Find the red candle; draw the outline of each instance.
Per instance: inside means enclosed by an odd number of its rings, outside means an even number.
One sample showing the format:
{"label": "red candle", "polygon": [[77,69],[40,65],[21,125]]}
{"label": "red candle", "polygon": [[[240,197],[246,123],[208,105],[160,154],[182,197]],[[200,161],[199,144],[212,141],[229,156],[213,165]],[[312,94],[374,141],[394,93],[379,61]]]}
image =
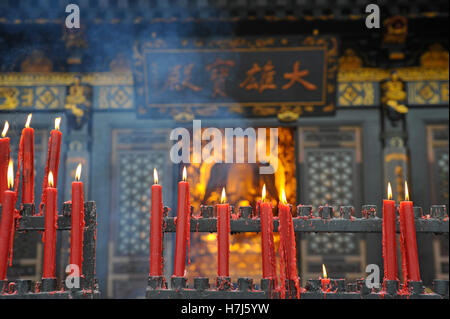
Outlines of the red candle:
{"label": "red candle", "polygon": [[396,232],[396,225],[395,202],[392,198],[392,192],[391,185],[392,184],[388,183],[388,200],[383,200],[383,214],[382,237],[384,269],[384,280],[398,280],[397,265],[397,255]]}
{"label": "red candle", "polygon": [[29,127],[31,119],[32,114],[29,114],[25,127],[22,131],[20,142],[19,150],[20,154],[19,157],[22,161],[23,165],[22,172],[22,203],[26,204],[30,204],[34,202],[34,129]]}
{"label": "red candle", "polygon": [[55,278],[55,260],[56,246],[57,224],[57,190],[54,186],[54,181],[52,172],[50,170],[48,178],[48,186],[45,190],[46,195],[45,210],[45,227],[43,239],[44,245],[44,257],[43,278]]}
{"label": "red candle", "polygon": [[[297,267],[296,256],[296,250],[295,235],[293,227],[293,223],[291,211],[291,207],[287,203],[285,193],[283,188],[281,199],[278,206],[279,224],[280,243],[279,247],[280,253],[280,273],[286,276],[286,279],[292,280],[296,282],[298,281]],[[283,281],[285,279],[279,278]]]}
{"label": "red candle", "polygon": [[331,287],[330,280],[327,275],[326,269],[324,264],[322,264],[323,278],[320,278],[321,282],[322,291],[326,292],[331,290]]}
{"label": "red candle", "polygon": [[404,241],[404,246],[405,250],[401,252],[406,254],[408,280],[415,281],[420,281],[420,273],[418,255],[415,224],[413,209],[413,202],[409,200],[409,195],[407,183],[405,181],[405,201],[400,201],[400,228],[402,240]]}
{"label": "red candle", "polygon": [[229,247],[230,225],[230,208],[228,203],[226,203],[226,199],[225,188],[223,188],[221,198],[221,204],[216,204],[217,214],[217,224],[218,264],[218,277],[229,277]]}
{"label": "red candle", "polygon": [[185,273],[186,251],[186,246],[190,241],[190,208],[189,185],[187,181],[186,167],[184,167],[183,172],[183,180],[179,182],[178,187],[178,198],[177,217],[176,242],[175,253],[174,272],[174,276],[183,277]]}
{"label": "red candle", "polygon": [[54,187],[57,187],[58,174],[60,155],[60,150],[61,144],[62,134],[59,130],[61,118],[59,117],[55,119],[55,129],[51,131],[49,140],[48,145],[48,150],[47,159],[44,178],[43,185],[43,191],[41,201],[40,210],[40,214],[42,214],[42,204],[46,202],[46,191],[48,184],[48,175],[50,171],[53,173],[54,183]]}
{"label": "red candle", "polygon": [[[404,287],[402,288],[407,289],[407,285],[406,284],[408,281],[408,266],[406,249],[406,245],[403,232],[402,233],[402,229],[406,229],[405,228],[404,224],[403,226],[404,220],[399,218],[400,228],[399,245],[400,243],[401,259],[402,273],[403,283],[405,283]],[[396,212],[397,210],[400,217],[399,207],[396,207]]]}
{"label": "red candle", "polygon": [[1,134],[0,143],[0,205],[2,205],[5,191],[8,190],[8,175],[7,177],[8,170],[8,166],[10,158],[10,138],[6,136],[9,126],[8,120],[7,122],[6,120],[3,130]]}
{"label": "red candle", "polygon": [[75,177],[76,181],[72,182],[72,200],[71,223],[71,235],[70,258],[70,264],[78,266],[80,276],[82,273],[83,251],[83,238],[85,222],[84,221],[84,203],[83,184],[80,180],[81,174],[81,169],[82,167],[80,163],[77,167]]}
{"label": "red candle", "polygon": [[8,258],[10,250],[12,237],[11,235],[13,230],[14,224],[14,213],[16,201],[16,193],[12,189],[14,184],[13,169],[13,165],[11,159],[9,162],[7,176],[7,190],[4,191],[2,211],[1,219],[0,224],[0,280],[6,280],[7,271],[8,263]]}
{"label": "red candle", "polygon": [[163,272],[162,249],[162,243],[163,235],[162,231],[163,223],[163,211],[162,190],[162,186],[158,184],[158,175],[156,169],[154,169],[154,183],[151,188],[151,218],[150,222],[151,226],[150,251],[150,276],[162,276]]}
{"label": "red candle", "polygon": [[262,259],[263,278],[272,279],[277,279],[276,268],[276,261],[274,245],[273,232],[273,217],[272,204],[264,202],[266,195],[266,187],[264,183],[262,194],[262,199],[259,203],[260,212],[261,228]]}

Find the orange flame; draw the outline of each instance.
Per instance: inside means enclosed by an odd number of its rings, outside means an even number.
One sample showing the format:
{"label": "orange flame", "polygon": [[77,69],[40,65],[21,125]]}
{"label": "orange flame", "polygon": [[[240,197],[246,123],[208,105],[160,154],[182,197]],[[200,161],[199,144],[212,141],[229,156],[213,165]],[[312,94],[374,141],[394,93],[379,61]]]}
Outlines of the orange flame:
{"label": "orange flame", "polygon": [[183,168],[182,180],[185,181],[187,180],[187,174],[186,167]]}
{"label": "orange flame", "polygon": [[13,188],[14,184],[14,177],[13,162],[11,158],[9,161],[7,175],[7,180],[8,188],[11,189]]}
{"label": "orange flame", "polygon": [[49,187],[53,187],[54,185],[54,178],[52,172],[50,171],[48,175],[48,185]]}
{"label": "orange flame", "polygon": [[327,277],[327,273],[326,268],[324,264],[322,264],[322,266],[323,278],[326,279]]}
{"label": "orange flame", "polygon": [[285,189],[283,188],[281,193],[280,200],[282,204],[286,205],[287,203],[286,195],[285,193]]}
{"label": "orange flame", "polygon": [[1,135],[3,137],[5,137],[7,132],[9,128],[9,124],[8,121],[5,121],[4,127]]}
{"label": "orange flame", "polygon": [[154,168],[153,175],[154,180],[154,184],[158,184],[158,183],[159,178],[158,180],[158,174],[156,168]]}
{"label": "orange flame", "polygon": [[30,113],[27,118],[26,125],[25,123],[25,128],[29,128],[32,117],[32,114]]}
{"label": "orange flame", "polygon": [[57,117],[56,119],[55,117],[55,130],[59,130],[60,129],[61,117]]}
{"label": "orange flame", "polygon": [[388,200],[392,200],[392,190],[390,182],[388,182],[388,191],[387,189]]}
{"label": "orange flame", "polygon": [[264,201],[266,197],[266,186],[264,183],[262,191],[262,201]]}
{"label": "orange flame", "polygon": [[225,188],[222,189],[221,200],[221,204],[224,204],[226,201],[226,197]]}
{"label": "orange flame", "polygon": [[81,177],[82,165],[83,164],[79,163],[76,169],[75,177],[76,181],[79,181]]}
{"label": "orange flame", "polygon": [[407,182],[406,180],[405,182],[405,201],[409,201],[410,200],[409,195],[408,187]]}

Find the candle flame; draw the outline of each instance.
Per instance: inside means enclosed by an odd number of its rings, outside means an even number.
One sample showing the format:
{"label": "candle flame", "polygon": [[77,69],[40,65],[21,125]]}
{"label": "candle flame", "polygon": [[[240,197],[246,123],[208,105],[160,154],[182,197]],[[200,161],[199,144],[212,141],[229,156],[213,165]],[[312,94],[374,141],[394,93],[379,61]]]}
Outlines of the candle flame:
{"label": "candle flame", "polygon": [[11,189],[13,188],[14,184],[14,177],[13,162],[11,158],[9,161],[7,175],[7,180],[8,188]]}
{"label": "candle flame", "polygon": [[61,117],[57,117],[56,119],[55,117],[55,130],[59,130],[60,129]]}
{"label": "candle flame", "polygon": [[225,203],[226,201],[226,197],[225,188],[222,189],[221,200],[221,204]]}
{"label": "candle flame", "polygon": [[29,128],[32,117],[32,114],[30,113],[27,118],[27,120],[25,126],[27,128]]}
{"label": "candle flame", "polygon": [[3,137],[5,137],[7,132],[9,128],[9,124],[8,121],[5,121],[4,127],[1,135]]}
{"label": "candle flame", "polygon": [[388,182],[388,191],[387,189],[388,200],[392,200],[392,190],[390,182]]}
{"label": "candle flame", "polygon": [[53,187],[54,183],[54,180],[52,172],[50,171],[48,175],[48,185],[49,187]]}
{"label": "candle flame", "polygon": [[159,178],[158,180],[158,174],[156,168],[154,168],[153,175],[154,180],[154,184],[158,184],[158,183]]}
{"label": "candle flame", "polygon": [[409,201],[410,200],[409,195],[408,187],[407,182],[406,180],[405,182],[405,201]]}
{"label": "candle flame", "polygon": [[285,195],[285,190],[283,187],[280,198],[281,203],[286,205],[287,204],[286,193]]}
{"label": "candle flame", "polygon": [[187,174],[186,167],[183,168],[182,180],[185,181],[187,180]]}
{"label": "candle flame", "polygon": [[326,268],[324,264],[322,264],[322,266],[323,278],[326,279],[327,277],[327,273]]}
{"label": "candle flame", "polygon": [[266,197],[266,186],[264,183],[262,191],[262,201],[264,201]]}
{"label": "candle flame", "polygon": [[76,169],[75,177],[76,181],[79,181],[81,177],[82,165],[83,164],[79,163]]}

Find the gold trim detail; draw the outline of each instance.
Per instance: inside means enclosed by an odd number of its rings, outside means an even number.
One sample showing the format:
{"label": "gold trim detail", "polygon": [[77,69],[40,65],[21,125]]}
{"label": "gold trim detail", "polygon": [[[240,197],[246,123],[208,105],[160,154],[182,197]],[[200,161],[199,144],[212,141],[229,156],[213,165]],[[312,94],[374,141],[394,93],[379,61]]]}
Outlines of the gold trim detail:
{"label": "gold trim detail", "polygon": [[0,73],[0,86],[44,86],[61,85],[68,86],[75,82],[75,76],[80,76],[82,84],[87,84],[95,86],[124,85],[133,85],[133,76],[131,72],[127,73],[121,72],[108,72],[86,73],[82,74],[72,73],[55,72],[51,73]]}
{"label": "gold trim detail", "polygon": [[406,154],[400,153],[390,153],[392,154],[387,154],[385,157],[385,161],[386,163],[391,161],[396,160],[407,162],[408,160],[408,158]]}
{"label": "gold trim detail", "polygon": [[430,81],[449,81],[449,66],[445,68],[425,67],[409,67],[393,69],[367,68],[360,68],[348,70],[339,70],[338,75],[338,82],[379,82],[389,77],[392,71],[396,71],[401,79],[407,82],[412,81],[421,81],[425,80]]}

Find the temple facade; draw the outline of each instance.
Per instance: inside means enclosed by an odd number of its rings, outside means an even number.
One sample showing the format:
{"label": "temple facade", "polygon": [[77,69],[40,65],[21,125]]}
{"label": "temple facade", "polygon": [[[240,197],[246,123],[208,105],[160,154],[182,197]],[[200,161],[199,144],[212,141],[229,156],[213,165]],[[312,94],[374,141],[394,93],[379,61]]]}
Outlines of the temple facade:
{"label": "temple facade", "polygon": [[[20,135],[28,114],[33,113],[32,126],[36,130],[35,143],[36,199],[41,195],[48,138],[55,117],[61,116],[63,137],[58,185],[60,206],[70,199],[76,166],[82,162],[85,198],[96,201],[98,216],[97,251],[97,278],[104,297],[131,298],[144,296],[149,264],[150,188],[153,183],[153,169],[157,168],[163,190],[164,205],[171,208],[169,215],[176,214],[178,180],[185,165],[191,188],[191,203],[195,214],[202,205],[213,205],[219,201],[222,187],[226,188],[230,205],[255,207],[263,185],[267,186],[268,198],[276,205],[283,186],[289,203],[312,205],[316,213],[320,206],[355,206],[355,216],[360,216],[362,204],[377,205],[379,217],[388,181],[392,185],[394,199],[398,202],[404,199],[404,180],[409,182],[411,199],[427,213],[431,205],[448,205],[449,78],[448,31],[448,1],[379,1],[379,28],[366,26],[367,16],[365,1],[276,0],[110,1],[25,1],[0,3],[0,123],[9,122],[13,158],[17,156]],[[244,150],[245,161],[216,163],[192,160],[188,163],[174,163],[170,153],[174,142],[169,137],[175,128],[186,128],[194,139],[194,120],[201,120],[202,129],[215,128],[225,136],[225,128],[277,128],[278,147],[277,168],[273,174],[260,174],[261,162],[250,162],[251,154]],[[296,236],[298,272],[302,280],[319,276],[325,263],[329,273],[352,280],[363,277],[368,264],[382,265],[381,233],[310,233]],[[422,279],[427,286],[436,278],[449,280],[449,244],[447,235],[421,234],[417,236]],[[232,234],[230,250],[231,276],[261,278],[260,234]],[[42,270],[43,246],[39,234],[27,236],[16,232],[13,266],[8,273],[10,278],[40,279]],[[216,236],[208,233],[192,233],[187,277],[214,277],[216,270]],[[57,272],[63,278],[69,254],[68,234],[58,237]],[[167,233],[164,240],[165,275],[169,278],[173,270],[175,235]],[[67,28],[65,7],[71,2],[79,4],[80,28]],[[248,135],[235,140],[236,144],[248,142]],[[209,141],[200,139],[202,147]]]}

